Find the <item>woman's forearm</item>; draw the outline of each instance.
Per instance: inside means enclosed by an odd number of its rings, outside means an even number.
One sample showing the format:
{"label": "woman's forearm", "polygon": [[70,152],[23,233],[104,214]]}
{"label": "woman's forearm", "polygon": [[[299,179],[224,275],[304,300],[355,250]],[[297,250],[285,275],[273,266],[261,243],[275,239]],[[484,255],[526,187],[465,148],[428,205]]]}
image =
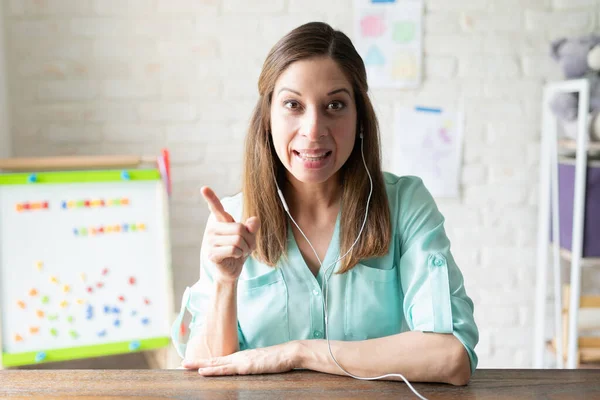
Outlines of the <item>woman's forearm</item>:
{"label": "woman's forearm", "polygon": [[208,358],[228,355],[239,351],[239,345],[237,323],[237,281],[225,283],[219,282],[215,282],[212,306],[206,317],[200,333],[191,338],[187,346],[186,355],[186,359],[204,359]]}
{"label": "woman's forearm", "polygon": [[[469,359],[465,349],[458,339],[450,334],[425,333],[412,331],[382,338],[351,342],[337,341],[330,341],[332,352],[339,364],[350,373],[362,377],[373,377],[393,373],[399,373],[412,382],[440,382],[461,385],[467,384],[470,377],[470,368]],[[299,342],[296,366],[322,372],[341,375],[346,375],[334,362],[331,358],[326,340],[304,340]],[[402,380],[398,377],[390,377],[384,379],[397,380]]]}

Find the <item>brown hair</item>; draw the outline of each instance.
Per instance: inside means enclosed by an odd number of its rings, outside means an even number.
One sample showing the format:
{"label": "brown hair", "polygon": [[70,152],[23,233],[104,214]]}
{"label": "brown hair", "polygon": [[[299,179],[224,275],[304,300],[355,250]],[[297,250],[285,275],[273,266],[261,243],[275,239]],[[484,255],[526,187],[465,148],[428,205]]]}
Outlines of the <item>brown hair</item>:
{"label": "brown hair", "polygon": [[[364,156],[373,181],[373,190],[368,218],[359,241],[349,254],[341,260],[340,273],[346,272],[362,259],[387,255],[391,238],[390,214],[382,171],[378,122],[374,110],[367,93],[368,89],[366,71],[363,61],[348,37],[325,23],[311,22],[294,29],[276,43],[265,60],[258,82],[259,98],[254,110],[245,143],[244,171],[242,184],[244,220],[251,216],[259,216],[261,223],[256,240],[257,247],[253,254],[256,259],[268,265],[274,266],[282,255],[287,255],[287,215],[278,197],[275,179],[281,184],[285,176],[285,168],[277,156],[270,136],[270,115],[271,99],[277,79],[290,64],[299,60],[316,57],[330,57],[343,70],[353,87],[357,113],[357,132],[362,131],[364,136]],[[363,223],[370,186],[361,155],[360,140],[356,140],[350,156],[340,170],[343,188],[340,233],[340,255],[345,254],[355,241]]]}

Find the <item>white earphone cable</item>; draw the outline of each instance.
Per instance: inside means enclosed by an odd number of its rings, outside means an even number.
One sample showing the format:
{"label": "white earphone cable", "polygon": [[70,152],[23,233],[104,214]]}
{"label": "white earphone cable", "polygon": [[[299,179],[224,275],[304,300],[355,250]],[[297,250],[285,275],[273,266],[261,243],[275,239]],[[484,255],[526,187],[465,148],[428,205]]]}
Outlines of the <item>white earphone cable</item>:
{"label": "white earphone cable", "polygon": [[[370,183],[370,190],[365,211],[365,215],[362,226],[356,239],[348,251],[342,256],[328,266],[324,271],[324,292],[323,302],[325,321],[325,337],[327,341],[328,348],[331,358],[340,369],[349,376],[359,380],[377,380],[388,377],[400,377],[414,393],[418,397],[422,400],[428,400],[417,392],[407,379],[402,374],[387,374],[375,377],[360,377],[349,372],[340,365],[333,354],[330,343],[328,331],[328,318],[327,313],[328,291],[328,281],[333,273],[333,271],[328,275],[330,269],[334,266],[349,253],[358,241],[363,231],[367,219],[370,201],[373,189],[373,185],[372,178],[370,174],[364,157],[363,144],[363,132],[360,133],[361,143],[361,152],[362,158]],[[294,224],[305,239],[313,251],[323,270],[323,263],[309,240],[291,215],[282,193],[276,181],[279,196],[281,200],[285,210]]]}

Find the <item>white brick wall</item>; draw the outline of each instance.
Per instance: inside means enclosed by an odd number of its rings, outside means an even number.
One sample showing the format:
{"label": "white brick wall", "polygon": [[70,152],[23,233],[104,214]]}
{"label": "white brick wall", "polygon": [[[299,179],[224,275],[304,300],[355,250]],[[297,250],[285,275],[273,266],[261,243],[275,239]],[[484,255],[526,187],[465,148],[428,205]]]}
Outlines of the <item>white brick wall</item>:
{"label": "white brick wall", "polygon": [[[198,191],[202,185],[212,186],[221,197],[239,191],[244,134],[257,94],[257,80],[264,57],[276,40],[296,26],[312,20],[326,20],[352,37],[352,0],[81,0],[10,0],[3,3],[10,106],[11,138],[0,128],[0,157],[12,138],[12,150],[16,156],[74,154],[155,153],[165,145],[171,150],[173,166],[172,228],[173,258],[176,297],[197,279],[199,248],[208,212]],[[559,70],[548,56],[548,41],[559,36],[599,31],[599,0],[426,0],[423,85],[414,91],[374,90],[372,96],[382,127],[384,166],[390,165],[394,105],[419,103],[452,106],[464,100],[466,117],[461,199],[439,200],[454,253],[464,275],[466,288],[474,300],[481,336],[478,350],[481,367],[530,367],[533,311],[540,102],[543,81],[560,78]]]}
{"label": "white brick wall", "polygon": [[12,151],[11,134],[9,116],[8,93],[6,73],[6,66],[5,57],[6,53],[5,44],[5,21],[4,17],[6,5],[2,3],[0,6],[0,158],[10,157]]}

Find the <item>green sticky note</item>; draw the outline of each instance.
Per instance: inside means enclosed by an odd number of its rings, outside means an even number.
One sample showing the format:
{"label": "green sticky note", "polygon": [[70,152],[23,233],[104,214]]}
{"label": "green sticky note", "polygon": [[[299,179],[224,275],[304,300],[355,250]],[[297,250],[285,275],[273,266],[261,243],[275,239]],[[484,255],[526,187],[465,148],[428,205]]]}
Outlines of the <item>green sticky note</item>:
{"label": "green sticky note", "polygon": [[41,300],[41,301],[43,304],[47,304],[49,301],[49,297],[46,295],[42,297]]}
{"label": "green sticky note", "polygon": [[67,320],[69,323],[73,323],[74,320],[73,316],[69,316],[68,315]]}
{"label": "green sticky note", "polygon": [[414,40],[416,33],[416,25],[411,21],[401,21],[395,23],[393,27],[393,40],[399,43],[406,43],[411,42]]}
{"label": "green sticky note", "polygon": [[129,227],[131,231],[136,231],[137,229],[137,225],[135,224],[130,224]]}
{"label": "green sticky note", "polygon": [[54,315],[48,315],[48,320],[53,321],[57,320],[58,319],[58,315],[56,314],[52,314]]}
{"label": "green sticky note", "polygon": [[56,328],[52,328],[51,327],[50,332],[52,336],[57,336],[58,334],[58,332]]}
{"label": "green sticky note", "polygon": [[76,331],[72,330],[70,330],[69,333],[71,336],[71,337],[76,338],[78,337],[78,335]]}
{"label": "green sticky note", "polygon": [[84,207],[85,205],[85,201],[81,200],[76,202],[77,207]]}

